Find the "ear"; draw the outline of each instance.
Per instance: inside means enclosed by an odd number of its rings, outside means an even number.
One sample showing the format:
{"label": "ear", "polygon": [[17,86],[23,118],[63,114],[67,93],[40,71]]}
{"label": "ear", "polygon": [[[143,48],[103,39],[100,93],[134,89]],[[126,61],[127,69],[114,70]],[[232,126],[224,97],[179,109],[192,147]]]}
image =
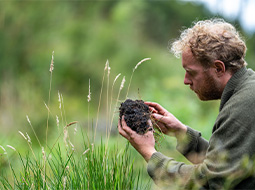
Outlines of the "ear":
{"label": "ear", "polygon": [[224,75],[226,71],[225,65],[222,61],[218,60],[215,60],[214,62],[214,66],[216,74],[220,77]]}

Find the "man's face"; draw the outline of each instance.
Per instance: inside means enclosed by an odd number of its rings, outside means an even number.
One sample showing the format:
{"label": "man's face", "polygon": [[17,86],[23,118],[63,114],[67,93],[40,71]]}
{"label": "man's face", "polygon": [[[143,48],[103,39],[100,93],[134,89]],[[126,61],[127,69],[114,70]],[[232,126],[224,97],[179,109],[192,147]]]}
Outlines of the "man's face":
{"label": "man's face", "polygon": [[188,49],[182,52],[182,65],[186,72],[185,74],[184,83],[185,85],[189,85],[191,90],[192,90],[196,93],[200,100],[204,100],[204,101],[208,100],[212,100],[219,99],[221,98],[222,90],[221,90],[219,81],[217,80],[217,76],[215,73],[215,69],[211,67],[207,68],[204,68],[194,57],[190,49]]}

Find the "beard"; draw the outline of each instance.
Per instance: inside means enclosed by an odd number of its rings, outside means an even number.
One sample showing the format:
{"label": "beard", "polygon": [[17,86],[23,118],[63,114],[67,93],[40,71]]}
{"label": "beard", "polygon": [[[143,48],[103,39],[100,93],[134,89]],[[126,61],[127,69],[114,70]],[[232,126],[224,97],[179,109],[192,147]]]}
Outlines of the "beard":
{"label": "beard", "polygon": [[206,77],[203,82],[198,89],[195,89],[195,90],[191,88],[197,95],[200,100],[205,101],[212,100],[216,100],[221,98],[222,92],[223,91],[220,87],[220,86],[215,80],[212,76],[208,75],[206,75]]}

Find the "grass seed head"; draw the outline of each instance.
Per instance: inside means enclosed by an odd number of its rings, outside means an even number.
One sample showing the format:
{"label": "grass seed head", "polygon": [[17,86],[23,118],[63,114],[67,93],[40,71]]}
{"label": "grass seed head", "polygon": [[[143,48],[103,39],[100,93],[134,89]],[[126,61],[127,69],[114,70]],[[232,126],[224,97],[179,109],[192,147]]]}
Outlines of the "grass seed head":
{"label": "grass seed head", "polygon": [[114,85],[116,81],[119,77],[121,74],[120,72],[115,78],[113,82],[113,86]]}
{"label": "grass seed head", "polygon": [[68,147],[67,141],[68,133],[67,129],[64,129],[64,138],[63,139],[66,147]]}
{"label": "grass seed head", "polygon": [[83,152],[83,155],[85,155],[90,149],[89,148]]}
{"label": "grass seed head", "polygon": [[0,145],[0,147],[4,152],[4,154],[8,154],[7,153],[4,147]]}
{"label": "grass seed head", "polygon": [[43,146],[42,149],[43,160],[46,161],[46,154]]}
{"label": "grass seed head", "polygon": [[31,139],[28,134],[29,133],[26,133],[27,139],[27,140],[30,144],[31,142],[32,144]]}
{"label": "grass seed head", "polygon": [[125,77],[124,75],[122,82],[121,83],[120,90],[122,90],[124,86],[125,81]]}
{"label": "grass seed head", "polygon": [[75,148],[73,144],[72,144],[70,140],[69,139],[69,143],[72,148],[73,152],[75,149]]}
{"label": "grass seed head", "polygon": [[78,130],[77,129],[77,125],[74,129],[74,134],[75,136]]}
{"label": "grass seed head", "polygon": [[66,189],[67,176],[64,176],[63,179],[63,189]]}
{"label": "grass seed head", "polygon": [[109,78],[111,68],[110,67],[108,63],[108,76]]}
{"label": "grass seed head", "polygon": [[87,98],[88,98],[87,101],[90,102],[91,100],[91,96],[90,83],[90,78],[89,80],[89,92]]}
{"label": "grass seed head", "polygon": [[10,145],[6,145],[7,147],[15,151],[16,151],[16,149]]}
{"label": "grass seed head", "polygon": [[54,68],[54,50],[52,53],[52,57],[49,71],[52,73],[52,72]]}
{"label": "grass seed head", "polygon": [[104,70],[106,71],[108,69],[109,65],[109,61],[107,59]]}
{"label": "grass seed head", "polygon": [[[31,125],[31,122],[27,114],[26,116],[27,120],[30,125]],[[45,105],[46,105],[46,104],[45,103]]]}
{"label": "grass seed head", "polygon": [[140,65],[144,62],[148,60],[151,60],[151,58],[146,58],[142,60],[138,63],[137,64],[134,69],[135,71],[137,69],[139,65]]}
{"label": "grass seed head", "polygon": [[59,119],[57,115],[56,116],[56,121],[58,128],[59,126]]}
{"label": "grass seed head", "polygon": [[70,122],[70,123],[65,126],[68,127],[74,124],[78,123],[78,121],[72,121],[74,122]]}
{"label": "grass seed head", "polygon": [[27,138],[20,130],[19,132],[24,139],[27,140]]}
{"label": "grass seed head", "polygon": [[60,111],[61,109],[61,96],[58,90],[58,95],[59,107]]}

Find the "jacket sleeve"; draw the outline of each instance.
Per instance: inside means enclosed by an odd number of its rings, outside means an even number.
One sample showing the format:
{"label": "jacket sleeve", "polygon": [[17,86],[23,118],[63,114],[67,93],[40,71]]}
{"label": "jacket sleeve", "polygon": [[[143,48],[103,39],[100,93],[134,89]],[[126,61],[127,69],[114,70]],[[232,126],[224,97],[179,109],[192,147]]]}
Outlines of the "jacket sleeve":
{"label": "jacket sleeve", "polygon": [[208,141],[201,137],[201,133],[189,127],[186,129],[188,129],[185,137],[183,138],[185,139],[179,140],[177,138],[177,145],[176,149],[188,159],[191,163],[196,164],[202,163],[205,158],[206,152],[209,145]]}
{"label": "jacket sleeve", "polygon": [[[154,153],[149,160],[147,170],[152,179],[160,186],[165,186],[170,187],[174,182],[181,189],[184,189],[184,185],[188,189],[212,189],[216,190],[223,189],[230,189],[233,187],[237,187],[240,189],[244,189],[238,187],[250,187],[249,184],[255,185],[255,179],[251,179],[253,182],[249,182],[250,175],[254,173],[255,167],[251,164],[252,160],[248,157],[244,157],[250,152],[255,150],[251,146],[252,142],[254,142],[254,134],[250,132],[251,128],[241,125],[240,121],[235,119],[227,119],[225,118],[219,121],[220,127],[214,131],[209,143],[206,153],[203,157],[203,159],[199,159],[200,164],[190,165],[176,161],[172,158],[164,156],[162,153],[158,152]],[[199,140],[201,138],[196,132],[195,135],[190,142],[195,144],[182,149],[183,152],[189,159],[192,151],[196,153],[201,152],[195,147],[199,147]],[[239,129],[237,133],[237,129]]]}
{"label": "jacket sleeve", "polygon": [[[160,186],[165,186],[169,189],[182,189],[187,183],[193,181],[191,180],[195,178],[194,173],[198,171],[203,164],[203,162],[206,157],[206,151],[209,145],[208,141],[201,137],[201,133],[189,127],[186,134],[182,139],[177,139],[177,150],[185,156],[188,160],[194,164],[199,164],[197,165],[188,165],[182,162],[178,162],[171,158],[166,156],[159,152],[154,153],[151,157],[148,163],[147,171],[150,176],[154,181],[154,182]],[[197,177],[203,179],[203,177],[199,176]]]}
{"label": "jacket sleeve", "polygon": [[191,176],[194,170],[194,166],[192,165],[185,165],[184,163],[175,161],[174,159],[166,156],[159,152],[155,152],[151,157],[148,163],[148,165],[147,170],[149,175],[159,187],[166,187],[169,189],[179,189],[176,187],[180,188],[180,184],[185,184]]}
{"label": "jacket sleeve", "polygon": [[[240,72],[234,75],[230,80],[224,90],[221,100],[220,111],[214,125],[212,135],[208,144],[206,142],[199,133],[189,128],[187,132],[187,141],[184,143],[179,142],[177,148],[185,156],[193,162],[198,164],[188,165],[177,161],[158,152],[154,153],[149,160],[147,169],[149,174],[157,184],[168,183],[167,187],[177,181],[181,181],[178,189],[185,189],[181,186],[187,187],[187,189],[208,189],[212,190],[235,189],[254,189],[255,185],[255,112],[255,74],[250,73],[240,76]],[[189,156],[193,154],[202,154],[201,158],[193,158]],[[248,74],[252,77],[248,81]]]}

